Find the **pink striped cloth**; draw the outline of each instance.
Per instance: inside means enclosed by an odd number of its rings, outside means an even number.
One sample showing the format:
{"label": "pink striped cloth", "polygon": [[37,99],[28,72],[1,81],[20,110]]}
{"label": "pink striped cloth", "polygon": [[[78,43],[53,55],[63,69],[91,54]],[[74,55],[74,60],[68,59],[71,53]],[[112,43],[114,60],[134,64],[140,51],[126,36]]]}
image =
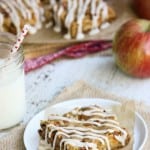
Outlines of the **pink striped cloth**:
{"label": "pink striped cloth", "polygon": [[26,60],[24,64],[25,73],[27,73],[29,72],[37,69],[40,68],[45,65],[52,62],[53,61],[62,57],[76,58],[80,58],[85,56],[89,54],[90,54],[107,50],[112,47],[112,41],[106,40],[98,40],[94,41],[90,41],[83,43],[71,46],[61,50],[52,54],[47,55],[32,59]]}

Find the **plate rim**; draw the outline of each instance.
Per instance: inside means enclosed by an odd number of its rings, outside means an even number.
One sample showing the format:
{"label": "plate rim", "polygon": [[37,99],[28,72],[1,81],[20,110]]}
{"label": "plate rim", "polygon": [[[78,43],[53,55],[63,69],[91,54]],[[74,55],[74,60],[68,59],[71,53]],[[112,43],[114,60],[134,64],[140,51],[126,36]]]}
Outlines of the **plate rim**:
{"label": "plate rim", "polygon": [[[64,101],[53,104],[52,105],[47,107],[44,109],[40,111],[31,118],[27,124],[25,128],[23,136],[23,140],[25,147],[26,148],[27,148],[26,146],[26,142],[25,137],[27,129],[34,118],[35,118],[39,115],[45,112],[46,109],[49,108],[55,107],[57,105],[70,102],[76,101],[80,101],[83,100],[81,101],[87,100],[85,101],[90,100],[92,100],[93,99],[97,101],[97,100],[99,101],[103,101],[103,102],[105,101],[116,104],[117,105],[121,105],[121,102],[110,99],[104,98],[76,98],[72,99],[68,99]],[[139,150],[142,150],[148,138],[148,128],[146,123],[144,119],[140,114],[139,112],[135,111],[134,111],[136,116],[138,117],[143,124],[144,125],[145,135],[144,139],[142,143],[139,148]]]}
{"label": "plate rim", "polygon": [[135,112],[138,117],[142,122],[144,125],[145,132],[146,132],[144,140],[139,149],[140,150],[142,150],[144,146],[145,145],[148,138],[148,127],[144,119],[140,114],[141,113]]}

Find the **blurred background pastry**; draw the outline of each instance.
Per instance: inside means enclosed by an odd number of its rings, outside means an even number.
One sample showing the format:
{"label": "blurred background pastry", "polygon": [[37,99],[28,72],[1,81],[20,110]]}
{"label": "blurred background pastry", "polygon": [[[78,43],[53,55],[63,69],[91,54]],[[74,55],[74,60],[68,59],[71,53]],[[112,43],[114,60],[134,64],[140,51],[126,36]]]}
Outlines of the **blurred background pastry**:
{"label": "blurred background pastry", "polygon": [[110,22],[116,18],[116,12],[102,0],[46,0],[15,0],[17,1],[11,0],[1,0],[0,7],[0,31],[6,31],[15,34],[19,33],[22,28],[23,28],[24,24],[30,24],[32,28],[31,33],[35,33],[43,27],[53,28],[55,32],[60,32],[60,34],[64,34],[65,39],[70,39],[74,38],[76,39],[80,39],[84,38],[85,34],[88,33],[92,35],[100,32],[100,28],[104,28],[108,26]]}
{"label": "blurred background pastry", "polygon": [[10,32],[14,34],[15,34],[19,33],[21,29],[22,29],[25,24],[30,24],[32,29],[30,32],[31,33],[36,33],[38,29],[40,29],[42,26],[42,20],[41,22],[42,16],[42,9],[39,7],[38,2],[37,2],[34,0],[15,0],[17,1],[11,0],[1,0],[0,5],[0,31],[5,31]]}
{"label": "blurred background pastry", "polygon": [[[54,29],[56,32],[61,32],[59,31],[67,32],[64,37],[67,39],[76,38],[76,39],[80,39],[84,38],[84,34],[87,33],[88,33],[91,35],[95,34],[100,32],[100,27],[104,28],[109,25],[109,24],[112,20],[116,18],[116,16],[115,12],[112,8],[107,5],[107,3],[102,0],[63,0],[56,3],[53,3],[54,20],[55,24]],[[105,26],[104,24],[105,22]]]}

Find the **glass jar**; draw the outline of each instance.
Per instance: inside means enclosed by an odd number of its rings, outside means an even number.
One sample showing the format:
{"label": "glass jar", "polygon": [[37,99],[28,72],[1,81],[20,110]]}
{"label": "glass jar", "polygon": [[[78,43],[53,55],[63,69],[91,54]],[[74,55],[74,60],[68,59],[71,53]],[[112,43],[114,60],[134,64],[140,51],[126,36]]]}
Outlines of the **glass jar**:
{"label": "glass jar", "polygon": [[26,110],[25,91],[24,73],[23,64],[24,60],[24,56],[22,47],[16,52],[12,54],[10,51],[16,39],[15,36],[12,35],[8,33],[0,33],[0,129],[4,129],[9,128],[17,124],[22,120]]}

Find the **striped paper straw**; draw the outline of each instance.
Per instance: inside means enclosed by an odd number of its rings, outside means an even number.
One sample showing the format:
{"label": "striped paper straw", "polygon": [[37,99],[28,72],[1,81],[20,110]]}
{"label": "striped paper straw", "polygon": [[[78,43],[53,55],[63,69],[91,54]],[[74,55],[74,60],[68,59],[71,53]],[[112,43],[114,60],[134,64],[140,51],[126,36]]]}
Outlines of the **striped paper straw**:
{"label": "striped paper straw", "polygon": [[30,26],[28,25],[24,25],[22,32],[21,32],[17,38],[17,40],[13,47],[12,46],[11,52],[13,53],[17,52],[21,45],[23,41],[29,30]]}

